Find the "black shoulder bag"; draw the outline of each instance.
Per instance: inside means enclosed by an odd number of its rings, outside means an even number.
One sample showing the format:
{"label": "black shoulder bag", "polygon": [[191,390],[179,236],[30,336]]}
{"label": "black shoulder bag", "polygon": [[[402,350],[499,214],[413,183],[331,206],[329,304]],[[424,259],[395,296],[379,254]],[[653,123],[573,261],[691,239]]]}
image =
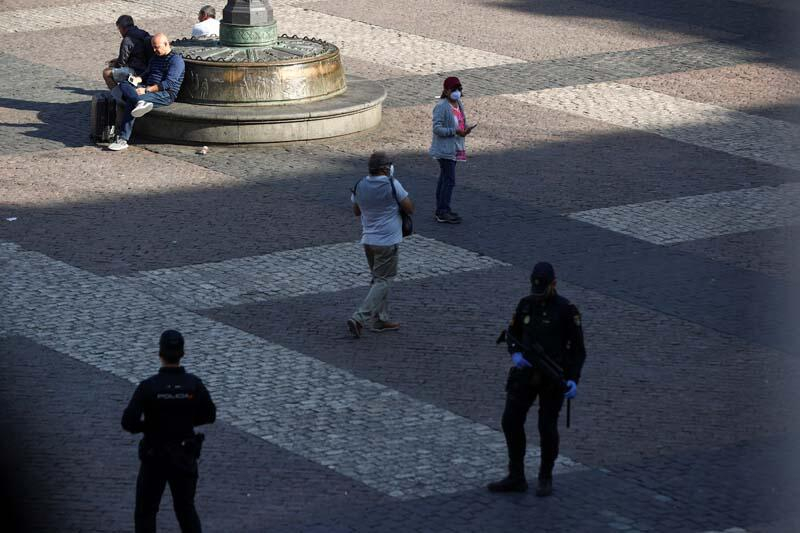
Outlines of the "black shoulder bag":
{"label": "black shoulder bag", "polygon": [[413,221],[411,215],[405,212],[397,197],[393,178],[389,177],[390,185],[392,189],[392,194],[398,206],[402,222],[402,236],[405,237],[409,236],[413,234]]}

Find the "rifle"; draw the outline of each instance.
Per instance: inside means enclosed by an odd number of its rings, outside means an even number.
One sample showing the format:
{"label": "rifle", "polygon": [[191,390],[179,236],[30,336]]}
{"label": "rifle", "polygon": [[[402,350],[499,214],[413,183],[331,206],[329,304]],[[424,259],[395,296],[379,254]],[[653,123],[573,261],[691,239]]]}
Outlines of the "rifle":
{"label": "rifle", "polygon": [[[512,333],[505,328],[501,333],[496,342],[498,344],[509,341],[522,348],[523,354],[533,367],[538,369],[544,373],[550,380],[559,384],[562,390],[566,390],[567,388],[563,370],[555,361],[546,354],[543,347],[538,342],[529,347],[522,343],[514,337]],[[567,399],[567,408],[566,427],[569,428],[571,420],[571,399]]]}

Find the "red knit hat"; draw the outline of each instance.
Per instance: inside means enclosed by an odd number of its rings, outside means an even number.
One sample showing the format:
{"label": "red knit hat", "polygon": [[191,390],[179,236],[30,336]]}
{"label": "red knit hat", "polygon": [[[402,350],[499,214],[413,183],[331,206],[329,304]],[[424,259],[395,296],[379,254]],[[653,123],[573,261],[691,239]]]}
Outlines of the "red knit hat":
{"label": "red knit hat", "polygon": [[456,77],[449,77],[444,80],[444,85],[443,83],[444,90],[453,90],[461,87],[461,81]]}

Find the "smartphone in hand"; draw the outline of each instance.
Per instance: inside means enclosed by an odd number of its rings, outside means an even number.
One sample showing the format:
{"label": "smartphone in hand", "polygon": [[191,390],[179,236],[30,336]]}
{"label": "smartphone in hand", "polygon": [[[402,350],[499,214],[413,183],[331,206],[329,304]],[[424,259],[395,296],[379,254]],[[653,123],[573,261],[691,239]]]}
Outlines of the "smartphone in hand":
{"label": "smartphone in hand", "polygon": [[477,121],[476,123],[472,125],[467,127],[467,131],[470,131],[474,129],[478,124]]}

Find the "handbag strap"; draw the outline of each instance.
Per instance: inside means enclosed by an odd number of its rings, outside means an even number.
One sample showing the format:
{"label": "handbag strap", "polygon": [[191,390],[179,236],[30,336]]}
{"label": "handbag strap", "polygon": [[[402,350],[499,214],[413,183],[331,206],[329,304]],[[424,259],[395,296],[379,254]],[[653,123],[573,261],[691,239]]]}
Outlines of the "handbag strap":
{"label": "handbag strap", "polygon": [[360,183],[364,178],[362,178],[358,180],[351,189],[351,193],[355,196],[356,196],[357,190],[357,188]]}
{"label": "handbag strap", "polygon": [[392,190],[392,194],[400,210],[403,211],[402,205],[400,203],[397,196],[396,190],[394,185],[394,181],[392,177],[389,177],[390,186]]}

